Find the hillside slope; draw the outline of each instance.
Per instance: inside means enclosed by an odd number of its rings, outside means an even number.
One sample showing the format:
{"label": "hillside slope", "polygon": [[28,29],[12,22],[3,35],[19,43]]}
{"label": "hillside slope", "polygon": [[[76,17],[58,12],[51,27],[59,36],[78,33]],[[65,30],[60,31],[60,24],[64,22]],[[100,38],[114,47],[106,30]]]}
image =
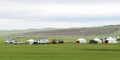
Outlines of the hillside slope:
{"label": "hillside slope", "polygon": [[120,32],[120,25],[111,25],[109,26],[95,27],[81,28],[76,28],[62,29],[57,29],[47,30],[43,31],[45,30],[40,31],[36,31],[30,32],[20,34],[16,34],[13,36],[91,36],[100,35],[104,35],[113,34],[113,35],[117,33],[118,35]]}
{"label": "hillside slope", "polygon": [[4,36],[8,36],[16,34],[23,34],[28,32],[39,31],[35,29],[36,30],[32,29],[28,29],[26,30],[0,30],[0,37]]}

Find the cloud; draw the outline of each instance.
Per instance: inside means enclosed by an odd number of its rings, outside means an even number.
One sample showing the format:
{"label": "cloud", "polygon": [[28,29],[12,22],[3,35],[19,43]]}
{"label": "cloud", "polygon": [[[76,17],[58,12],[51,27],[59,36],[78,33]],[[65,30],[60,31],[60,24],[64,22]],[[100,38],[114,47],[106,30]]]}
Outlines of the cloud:
{"label": "cloud", "polygon": [[119,7],[120,9],[120,4],[104,4],[88,5],[59,5],[55,4],[57,5],[32,5],[16,6],[4,6],[6,7],[2,6],[4,7],[1,6],[0,11],[1,14],[0,15],[3,17],[24,17],[22,18],[26,17],[30,18],[28,17],[57,17],[62,16],[70,17],[74,17],[78,16],[76,17],[84,16],[82,17],[87,16],[89,17],[98,16],[96,17],[101,16],[120,16],[120,11]]}
{"label": "cloud", "polygon": [[44,28],[48,27],[61,28],[80,27],[87,26],[98,26],[103,25],[116,24],[120,24],[117,22],[120,22],[120,4],[119,5],[120,1],[118,0],[86,0],[0,0],[0,29],[20,29],[37,28]]}
{"label": "cloud", "polygon": [[[20,15],[21,17],[30,16],[30,17],[33,16],[33,17],[36,16],[34,17],[39,16],[53,16],[51,17],[58,16],[101,16],[118,15],[120,14],[119,10],[120,12],[120,3],[119,5],[120,1],[118,0],[113,0],[115,1],[111,0],[69,0],[69,3],[68,0],[3,0],[5,1],[1,0],[0,1],[0,13],[2,13],[2,15],[8,16],[8,15],[17,17],[15,16],[19,15],[18,16]],[[98,3],[103,2],[100,4],[89,4],[86,2],[93,3],[91,2]],[[82,3],[84,4],[77,4],[78,2]],[[105,4],[101,4],[104,2],[106,1],[106,3]],[[56,4],[57,1],[57,3],[61,2],[61,4],[60,4]],[[74,3],[76,4],[72,4],[72,2]],[[63,3],[65,2],[65,4],[62,4]],[[39,4],[36,4],[37,3]],[[41,4],[42,3],[44,4]],[[49,4],[46,4],[47,3]],[[70,4],[67,4],[68,3]],[[86,3],[88,4],[85,4]]]}
{"label": "cloud", "polygon": [[105,3],[115,3],[120,2],[120,0],[0,0],[0,2],[4,3],[2,2],[6,3],[10,3],[21,4],[92,4]]}
{"label": "cloud", "polygon": [[81,27],[88,27],[97,26],[110,25],[114,25],[119,24],[120,20],[115,20],[108,21],[100,20],[102,21],[98,20],[100,21],[94,21],[80,22],[72,22],[58,21],[60,22],[56,21],[47,21],[49,22],[41,21],[32,21],[24,20],[26,21],[21,20],[17,20],[3,19],[4,20],[0,20],[0,30],[7,30],[22,29],[27,29],[31,28],[35,29],[48,28],[65,28],[78,27],[78,28]]}

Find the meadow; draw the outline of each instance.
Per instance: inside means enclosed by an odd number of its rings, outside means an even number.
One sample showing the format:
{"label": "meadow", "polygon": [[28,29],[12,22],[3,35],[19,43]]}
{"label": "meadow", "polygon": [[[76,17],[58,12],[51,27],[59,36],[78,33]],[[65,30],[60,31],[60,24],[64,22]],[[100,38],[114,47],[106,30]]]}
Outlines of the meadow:
{"label": "meadow", "polygon": [[[0,41],[0,60],[118,60],[120,59],[119,55],[120,57],[120,44],[46,44],[32,45],[24,44],[20,45],[16,44],[5,44],[4,42],[4,38],[2,37]],[[71,37],[64,37],[63,39],[67,41],[78,38],[79,37],[72,38],[74,37],[69,38]],[[25,39],[20,38],[18,39],[22,39],[24,42],[26,39],[30,39],[28,38],[23,38]],[[61,37],[56,38],[58,39]],[[48,38],[51,39],[52,39],[52,38]],[[54,38],[56,37],[52,37]]]}

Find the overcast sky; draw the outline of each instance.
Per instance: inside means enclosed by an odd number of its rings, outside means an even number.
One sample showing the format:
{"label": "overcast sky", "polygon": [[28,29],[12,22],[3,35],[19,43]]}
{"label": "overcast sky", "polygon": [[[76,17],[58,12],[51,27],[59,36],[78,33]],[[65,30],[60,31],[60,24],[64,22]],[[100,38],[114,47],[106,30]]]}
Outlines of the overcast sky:
{"label": "overcast sky", "polygon": [[0,0],[0,30],[6,30],[23,29],[27,29],[31,28],[35,29],[48,28],[63,28],[80,27],[87,27],[98,26],[109,25],[113,25],[120,24],[120,0]]}

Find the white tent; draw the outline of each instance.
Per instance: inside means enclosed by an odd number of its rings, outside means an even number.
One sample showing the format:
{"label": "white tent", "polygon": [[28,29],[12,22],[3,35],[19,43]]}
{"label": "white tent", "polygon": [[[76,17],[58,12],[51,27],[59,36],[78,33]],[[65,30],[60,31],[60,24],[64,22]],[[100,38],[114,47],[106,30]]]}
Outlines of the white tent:
{"label": "white tent", "polygon": [[32,39],[28,39],[30,40],[27,40],[28,45],[29,44],[33,44],[35,41]]}
{"label": "white tent", "polygon": [[112,37],[108,37],[105,41],[108,41],[108,44],[116,44],[117,43],[117,39]]}
{"label": "white tent", "polygon": [[94,41],[96,41],[101,44],[102,42],[102,40],[98,38],[94,38]]}
{"label": "white tent", "polygon": [[80,38],[76,41],[79,43],[87,43],[87,42],[84,38]]}
{"label": "white tent", "polygon": [[38,39],[37,42],[41,44],[49,43],[49,40],[47,39]]}
{"label": "white tent", "polygon": [[46,43],[49,43],[49,40],[48,39],[44,39],[45,44]]}

